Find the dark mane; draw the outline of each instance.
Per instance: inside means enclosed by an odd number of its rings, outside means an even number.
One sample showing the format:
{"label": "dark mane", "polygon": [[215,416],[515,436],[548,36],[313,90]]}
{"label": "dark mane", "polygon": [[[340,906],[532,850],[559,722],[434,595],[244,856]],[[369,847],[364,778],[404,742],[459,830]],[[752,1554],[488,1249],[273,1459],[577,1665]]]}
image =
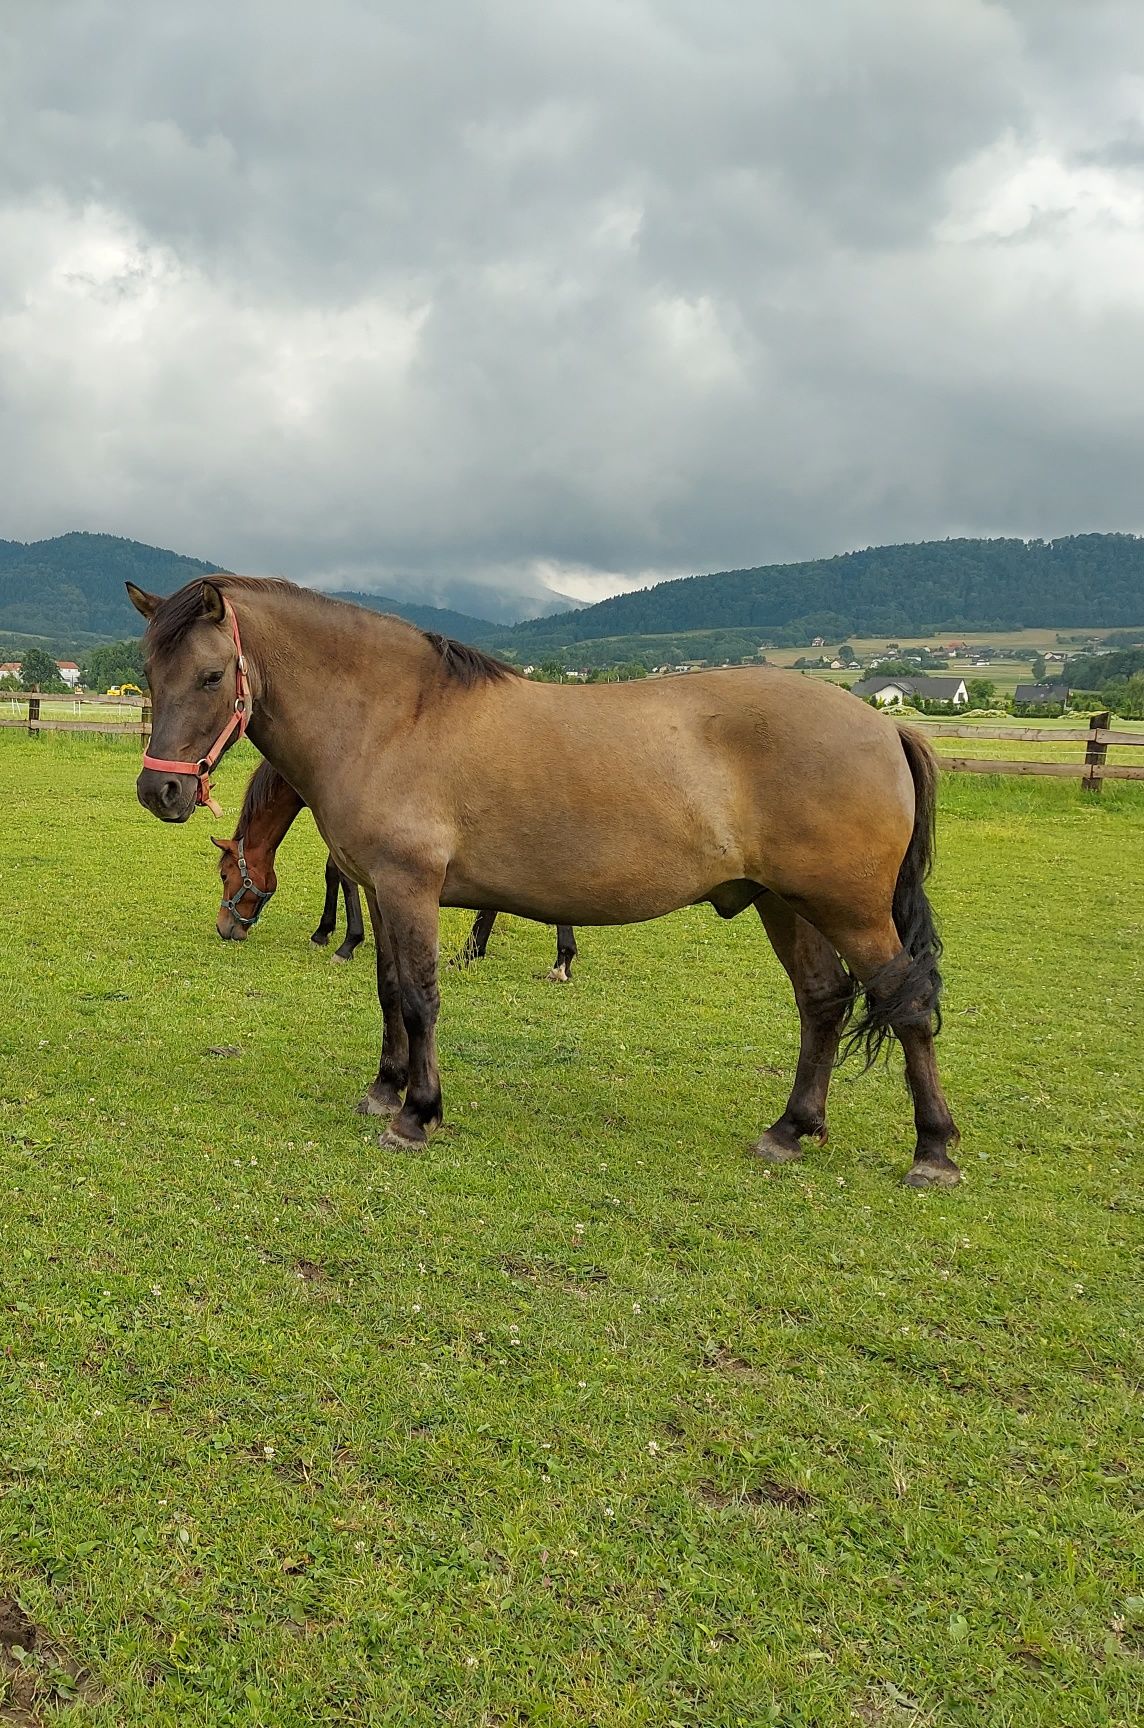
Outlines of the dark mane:
{"label": "dark mane", "polygon": [[482,681],[495,682],[507,677],[519,675],[516,668],[487,654],[476,648],[434,632],[421,632],[440,656],[445,670],[465,687],[470,687]]}
{"label": "dark mane", "polygon": [[278,794],[280,787],[287,784],[275,768],[268,761],[263,760],[252,775],[247,785],[233,838],[237,840],[246,833],[251,821],[270,805]]}
{"label": "dark mane", "polygon": [[[225,594],[255,589],[278,591],[302,596],[316,605],[343,606],[347,604],[316,591],[276,578],[247,577],[220,572],[190,582],[160,602],[148,626],[145,639],[148,649],[161,655],[177,647],[203,615],[203,584],[209,582]],[[427,641],[437,653],[447,674],[467,689],[482,682],[497,682],[507,677],[519,675],[516,668],[476,648],[434,632],[420,631],[406,620],[365,609],[374,617],[385,618]]]}
{"label": "dark mane", "polygon": [[203,586],[207,581],[224,593],[244,588],[271,589],[305,593],[312,592],[277,578],[244,577],[225,572],[218,572],[202,578],[196,578],[161,601],[147,628],[145,639],[148,647],[161,655],[179,645],[194,624],[201,620],[204,611]]}

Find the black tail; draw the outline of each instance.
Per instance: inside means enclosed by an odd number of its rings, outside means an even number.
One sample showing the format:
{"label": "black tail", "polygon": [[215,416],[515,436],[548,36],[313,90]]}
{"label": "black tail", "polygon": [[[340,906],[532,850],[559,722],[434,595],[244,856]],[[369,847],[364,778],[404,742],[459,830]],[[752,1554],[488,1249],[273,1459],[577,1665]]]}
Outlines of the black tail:
{"label": "black tail", "polygon": [[903,971],[898,958],[885,971],[885,983],[880,985],[881,973],[865,985],[863,1011],[850,1029],[843,1050],[843,1059],[856,1050],[863,1050],[866,1069],[873,1065],[892,1033],[893,1023],[922,1018],[938,1032],[942,1022],[940,1003],[942,980],[938,964],[943,947],[924,885],[934,863],[938,764],[933,750],[919,731],[899,724],[899,735],[915,786],[915,818],[912,836],[900,867],[892,903],[892,916],[909,962]]}

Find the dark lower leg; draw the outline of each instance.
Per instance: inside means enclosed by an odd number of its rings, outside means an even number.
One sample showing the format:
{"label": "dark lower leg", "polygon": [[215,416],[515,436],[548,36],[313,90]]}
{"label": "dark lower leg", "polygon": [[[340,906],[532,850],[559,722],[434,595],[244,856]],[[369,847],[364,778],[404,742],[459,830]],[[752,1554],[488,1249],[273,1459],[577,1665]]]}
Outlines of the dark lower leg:
{"label": "dark lower leg", "polygon": [[328,857],[325,867],[325,899],[319,924],[310,939],[314,945],[325,946],[336,925],[340,874],[332,857]]}
{"label": "dark lower leg", "polygon": [[925,1012],[916,1023],[896,1023],[894,1029],[902,1045],[905,1057],[907,1079],[914,1104],[917,1138],[913,1166],[904,1179],[912,1186],[953,1185],[961,1178],[959,1168],[949,1155],[958,1145],[960,1136],[945,1099],[938,1072],[931,1016]]}
{"label": "dark lower leg", "polygon": [[496,911],[482,911],[477,914],[468,936],[452,964],[459,965],[468,965],[473,961],[484,957],[487,949],[487,944],[497,916]]}
{"label": "dark lower leg", "polygon": [[814,927],[769,893],[756,902],[762,922],[793,987],[800,1016],[800,1048],[794,1083],[784,1112],[761,1137],[754,1150],[767,1161],[782,1162],[801,1156],[801,1140],[807,1136],[824,1145],[828,1136],[826,1112],[828,1090],[849,1000],[850,980],[833,946]]}
{"label": "dark lower leg", "polygon": [[912,1186],[951,1186],[960,1180],[960,1171],[949,1154],[960,1138],[943,1093],[938,1072],[933,1031],[935,1003],[933,999],[932,970],[915,968],[903,947],[891,920],[881,923],[872,922],[865,928],[837,933],[840,951],[866,988],[867,1011],[876,1024],[887,1025],[902,1045],[908,1086],[913,1100],[916,1132],[914,1163],[904,1180]]}
{"label": "dark lower leg", "polygon": [[365,938],[360,895],[357,885],[345,876],[341,876],[340,881],[346,911],[347,929],[345,938],[335,955],[338,960],[349,960]]}
{"label": "dark lower leg", "polygon": [[572,964],[578,953],[573,927],[566,925],[557,925],[557,950],[555,962],[548,976],[551,981],[570,982]]}
{"label": "dark lower leg", "polygon": [[401,1094],[408,1083],[409,1047],[401,1005],[399,977],[391,943],[383,917],[374,898],[366,896],[375,939],[377,990],[383,1025],[382,1043],[377,1076],[358,1105],[360,1113],[391,1116],[401,1109]]}
{"label": "dark lower leg", "polygon": [[438,973],[438,895],[427,896],[424,884],[396,881],[380,885],[384,898],[386,927],[390,935],[400,986],[401,1011],[408,1042],[408,1080],[404,1103],[384,1140],[423,1146],[442,1116],[442,1097],[437,1065],[435,1028],[439,1008]]}

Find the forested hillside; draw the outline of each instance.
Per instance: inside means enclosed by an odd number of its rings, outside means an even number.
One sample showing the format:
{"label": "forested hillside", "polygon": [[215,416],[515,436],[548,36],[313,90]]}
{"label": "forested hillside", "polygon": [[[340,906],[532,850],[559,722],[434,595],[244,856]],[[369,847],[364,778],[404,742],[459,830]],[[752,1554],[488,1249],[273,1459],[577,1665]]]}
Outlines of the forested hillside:
{"label": "forested hillside", "polygon": [[883,635],[1075,625],[1129,625],[1144,622],[1144,539],[1129,534],[1092,534],[1045,541],[963,539],[875,548],[819,560],[684,578],[613,598],[576,612],[517,624],[500,640],[534,656],[596,638],[714,629],[751,629],[775,643],[803,643],[820,634],[835,643],[848,635]]}
{"label": "forested hillside", "polygon": [[[705,657],[737,657],[765,643],[803,645],[819,634],[835,644],[850,636],[883,636],[1067,626],[1127,626],[1144,624],[1144,538],[1122,534],[1092,534],[1047,541],[961,539],[868,549],[827,559],[683,578],[576,610],[505,626],[462,612],[379,595],[346,592],[341,597],[375,609],[395,612],[418,624],[510,655],[523,663],[609,638],[608,659],[629,658],[628,638],[671,640],[697,631],[718,632],[720,647],[694,646]],[[76,533],[27,545],[0,540],[0,640],[9,632],[78,643],[133,634],[139,624],[123,592],[126,579],[161,594],[219,566],[108,535]]]}
{"label": "forested hillside", "polygon": [[[77,532],[38,542],[0,541],[0,641],[12,652],[17,636],[39,639],[59,653],[88,646],[92,638],[117,639],[136,635],[140,620],[128,601],[124,585],[127,580],[148,591],[166,595],[193,578],[223,568],[218,565],[110,535]],[[422,627],[476,642],[487,642],[499,633],[497,625],[455,611],[363,593],[343,593],[340,598],[380,611],[397,613]]]}
{"label": "forested hillside", "polygon": [[490,621],[451,609],[413,603],[387,596],[361,592],[337,591],[332,597],[373,610],[400,616],[424,630],[438,632],[475,645],[482,645],[500,640],[511,632],[511,627],[498,625]]}
{"label": "forested hillside", "polygon": [[123,584],[129,580],[147,590],[166,594],[197,575],[207,574],[219,566],[115,536],[77,532],[38,542],[0,541],[0,630],[60,638],[76,639],[94,635],[118,637],[134,633],[139,621],[127,598]]}

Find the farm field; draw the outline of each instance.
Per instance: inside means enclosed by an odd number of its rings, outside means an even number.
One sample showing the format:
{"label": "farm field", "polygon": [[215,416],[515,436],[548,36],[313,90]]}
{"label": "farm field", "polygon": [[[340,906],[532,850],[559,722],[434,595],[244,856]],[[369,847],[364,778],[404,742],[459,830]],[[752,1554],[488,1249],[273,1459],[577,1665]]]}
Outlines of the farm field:
{"label": "farm field", "polygon": [[[943,1076],[963,1134],[961,1189],[924,1194],[900,1187],[913,1139],[899,1067],[835,1079],[831,1145],[776,1173],[745,1157],[745,1143],[783,1107],[798,1044],[795,1005],[753,913],[726,925],[704,908],[650,926],[583,932],[575,983],[550,987],[551,932],[506,918],[480,966],[444,974],[440,1039],[447,1122],[425,1155],[383,1154],[353,1104],[376,1067],[378,1028],[370,945],[348,967],[311,948],[325,852],[307,816],[281,849],[279,892],[247,944],[220,943],[210,817],[167,829],[135,803],[138,748],[119,740],[0,732],[0,1151],[5,1197],[0,1303],[0,1612],[40,1630],[24,1661],[0,1655],[0,1720],[141,1728],[374,1724],[599,1728],[946,1727],[1126,1728],[1139,1701],[1144,1615],[1132,1520],[1141,1508],[1139,1267],[1144,1129],[1144,786],[1110,782],[1094,801],[1075,783],[950,776],[943,786],[934,899],[947,941]],[[229,831],[255,753],[242,748],[217,777]],[[443,949],[459,947],[468,917],[445,913]]]}

